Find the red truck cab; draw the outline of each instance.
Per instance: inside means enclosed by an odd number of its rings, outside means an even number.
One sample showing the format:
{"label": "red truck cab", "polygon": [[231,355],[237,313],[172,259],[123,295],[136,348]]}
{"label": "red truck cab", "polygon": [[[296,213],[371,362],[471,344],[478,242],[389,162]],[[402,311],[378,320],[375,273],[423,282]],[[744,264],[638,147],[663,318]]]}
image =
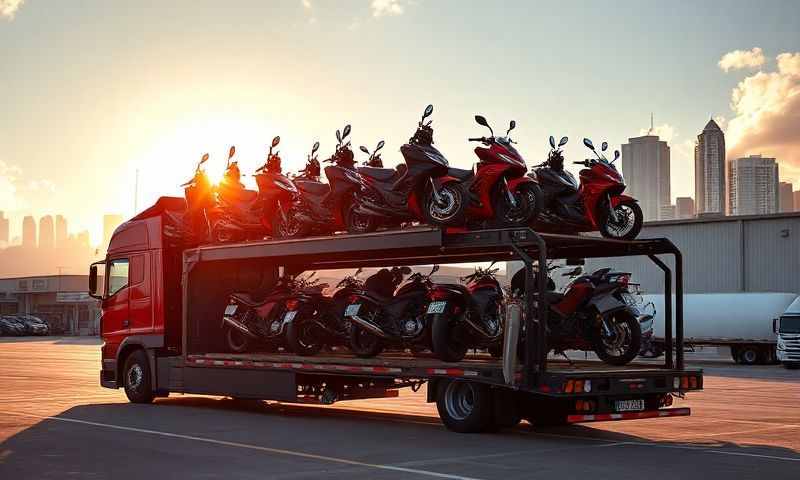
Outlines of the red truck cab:
{"label": "red truck cab", "polygon": [[101,301],[102,311],[100,329],[103,342],[102,351],[101,386],[117,388],[123,384],[121,376],[122,368],[135,351],[149,358],[149,367],[139,371],[149,374],[149,385],[156,385],[155,356],[179,355],[181,351],[181,295],[180,286],[182,243],[181,227],[186,205],[182,198],[162,197],[154,205],[118,227],[111,237],[105,260],[90,265],[90,294]]}

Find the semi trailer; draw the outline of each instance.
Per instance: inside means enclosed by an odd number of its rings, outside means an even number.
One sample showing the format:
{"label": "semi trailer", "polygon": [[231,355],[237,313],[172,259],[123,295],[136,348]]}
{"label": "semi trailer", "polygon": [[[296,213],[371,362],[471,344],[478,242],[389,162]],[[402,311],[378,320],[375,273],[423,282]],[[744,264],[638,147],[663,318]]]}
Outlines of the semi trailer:
{"label": "semi trailer", "polygon": [[[516,425],[523,417],[536,425],[681,416],[690,415],[689,407],[672,407],[674,399],[703,388],[703,370],[685,367],[683,353],[682,265],[680,251],[667,239],[620,241],[591,237],[537,233],[527,227],[466,232],[423,227],[355,235],[349,234],[286,240],[263,240],[217,245],[188,245],[180,222],[186,207],[182,199],[163,197],[152,207],[120,226],[111,237],[106,258],[90,267],[90,294],[102,300],[102,361],[99,384],[109,388],[123,388],[131,402],[147,402],[174,392],[293,402],[329,404],[338,401],[396,396],[400,388],[417,388],[427,383],[427,400],[435,403],[445,427],[458,432],[477,432]],[[305,357],[282,352],[252,352],[236,354],[227,352],[220,325],[229,294],[236,291],[265,291],[282,275],[329,269],[407,265],[445,264],[521,260],[527,270],[524,299],[507,307],[502,358],[476,354],[456,364],[395,352],[364,360],[342,352],[327,352]],[[664,273],[665,298],[675,298],[665,305],[667,324],[663,365],[633,363],[620,368],[593,361],[575,362],[548,359],[546,278],[534,274],[536,264],[546,264],[548,258],[579,258],[635,255],[653,261]],[[673,255],[674,271],[656,256]],[[538,299],[540,316],[529,315]]]}
{"label": "semi trailer", "polygon": [[[776,363],[777,336],[772,327],[773,319],[780,317],[798,297],[796,293],[709,293],[707,294],[684,294],[684,316],[686,323],[684,334],[684,342],[687,347],[702,346],[718,346],[729,347],[734,361],[746,365]],[[643,296],[643,301],[655,305],[654,336],[657,339],[652,342],[651,352],[657,356],[664,352],[664,299],[662,295],[649,294]]]}

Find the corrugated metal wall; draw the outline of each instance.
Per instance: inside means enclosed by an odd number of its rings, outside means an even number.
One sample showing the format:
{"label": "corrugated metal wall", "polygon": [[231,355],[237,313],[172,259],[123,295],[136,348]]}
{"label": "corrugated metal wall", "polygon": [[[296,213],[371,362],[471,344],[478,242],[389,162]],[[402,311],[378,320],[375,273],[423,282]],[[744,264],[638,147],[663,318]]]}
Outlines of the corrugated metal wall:
{"label": "corrugated metal wall", "polygon": [[[686,293],[739,292],[787,292],[800,294],[800,215],[784,216],[775,218],[765,217],[759,218],[749,217],[703,222],[696,221],[647,224],[641,233],[640,238],[667,237],[684,253],[684,287]],[[587,259],[585,270],[590,271],[607,266],[634,273],[633,281],[641,283],[645,292],[663,292],[663,274],[645,257],[627,258]],[[666,262],[672,267],[672,257],[665,257]]]}

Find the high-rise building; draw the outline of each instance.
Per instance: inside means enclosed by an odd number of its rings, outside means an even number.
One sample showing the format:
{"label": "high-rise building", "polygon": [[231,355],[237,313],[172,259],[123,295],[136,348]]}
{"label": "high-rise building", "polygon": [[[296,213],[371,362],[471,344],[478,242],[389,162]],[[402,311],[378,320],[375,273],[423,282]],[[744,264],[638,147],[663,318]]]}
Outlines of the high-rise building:
{"label": "high-rise building", "polygon": [[778,164],[774,158],[766,158],[759,155],[753,155],[732,160],[729,167],[730,202],[729,209],[731,215],[751,215],[777,213],[779,204],[778,195]]}
{"label": "high-rise building", "polygon": [[663,205],[660,209],[660,213],[659,220],[672,220],[677,218],[677,210],[676,205],[671,204],[669,205]]}
{"label": "high-rise building", "polygon": [[683,219],[688,218],[693,218],[695,215],[695,205],[694,200],[690,197],[676,197],[676,212],[677,218]]}
{"label": "high-rise building", "polygon": [[695,147],[695,210],[698,215],[708,213],[725,214],[725,178],[726,159],[725,152],[725,141],[724,134],[716,122],[712,118],[706,125],[702,133],[698,135]]}
{"label": "high-rise building", "polygon": [[627,193],[638,200],[643,212],[645,220],[661,220],[662,207],[669,206],[671,202],[670,187],[670,148],[665,141],[661,141],[657,135],[646,135],[639,137],[629,138],[629,143],[622,145],[622,170],[627,186]]}
{"label": "high-rise building", "polygon": [[104,234],[103,239],[103,243],[102,247],[103,249],[107,248],[111,238],[115,230],[123,221],[123,216],[116,214],[106,214],[103,218],[103,230]]}
{"label": "high-rise building", "polygon": [[65,248],[68,244],[67,221],[62,215],[57,215],[55,219],[55,238],[56,246],[60,248]]}
{"label": "high-rise building", "polygon": [[779,182],[779,197],[778,204],[779,212],[794,212],[793,185],[789,182]]}
{"label": "high-rise building", "polygon": [[9,234],[10,228],[9,223],[9,219],[4,217],[4,212],[0,211],[0,244],[7,245],[9,241]]}
{"label": "high-rise building", "polygon": [[44,249],[52,249],[55,245],[55,238],[53,217],[49,215],[41,216],[39,223],[39,238],[38,247]]}
{"label": "high-rise building", "polygon": [[793,192],[794,206],[794,211],[800,211],[800,190]]}
{"label": "high-rise building", "polygon": [[22,242],[22,246],[28,248],[35,248],[37,244],[36,231],[36,222],[32,216],[25,216],[23,219]]}

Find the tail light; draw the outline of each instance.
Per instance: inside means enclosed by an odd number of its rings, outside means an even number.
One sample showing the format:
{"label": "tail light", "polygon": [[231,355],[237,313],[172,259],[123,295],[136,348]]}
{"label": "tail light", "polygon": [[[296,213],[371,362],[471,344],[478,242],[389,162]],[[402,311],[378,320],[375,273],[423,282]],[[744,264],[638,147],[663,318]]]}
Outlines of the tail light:
{"label": "tail light", "polygon": [[357,303],[359,300],[359,296],[355,295],[356,294],[351,294],[348,298],[347,300],[349,304]]}
{"label": "tail light", "polygon": [[447,292],[443,290],[437,289],[435,289],[431,291],[430,290],[429,297],[431,300],[443,300],[447,298]]}
{"label": "tail light", "polygon": [[617,283],[626,286],[629,284],[631,276],[630,274],[622,274],[617,277]]}
{"label": "tail light", "polygon": [[285,302],[286,309],[290,311],[293,311],[297,309],[299,305],[299,300],[295,299],[290,299]]}

